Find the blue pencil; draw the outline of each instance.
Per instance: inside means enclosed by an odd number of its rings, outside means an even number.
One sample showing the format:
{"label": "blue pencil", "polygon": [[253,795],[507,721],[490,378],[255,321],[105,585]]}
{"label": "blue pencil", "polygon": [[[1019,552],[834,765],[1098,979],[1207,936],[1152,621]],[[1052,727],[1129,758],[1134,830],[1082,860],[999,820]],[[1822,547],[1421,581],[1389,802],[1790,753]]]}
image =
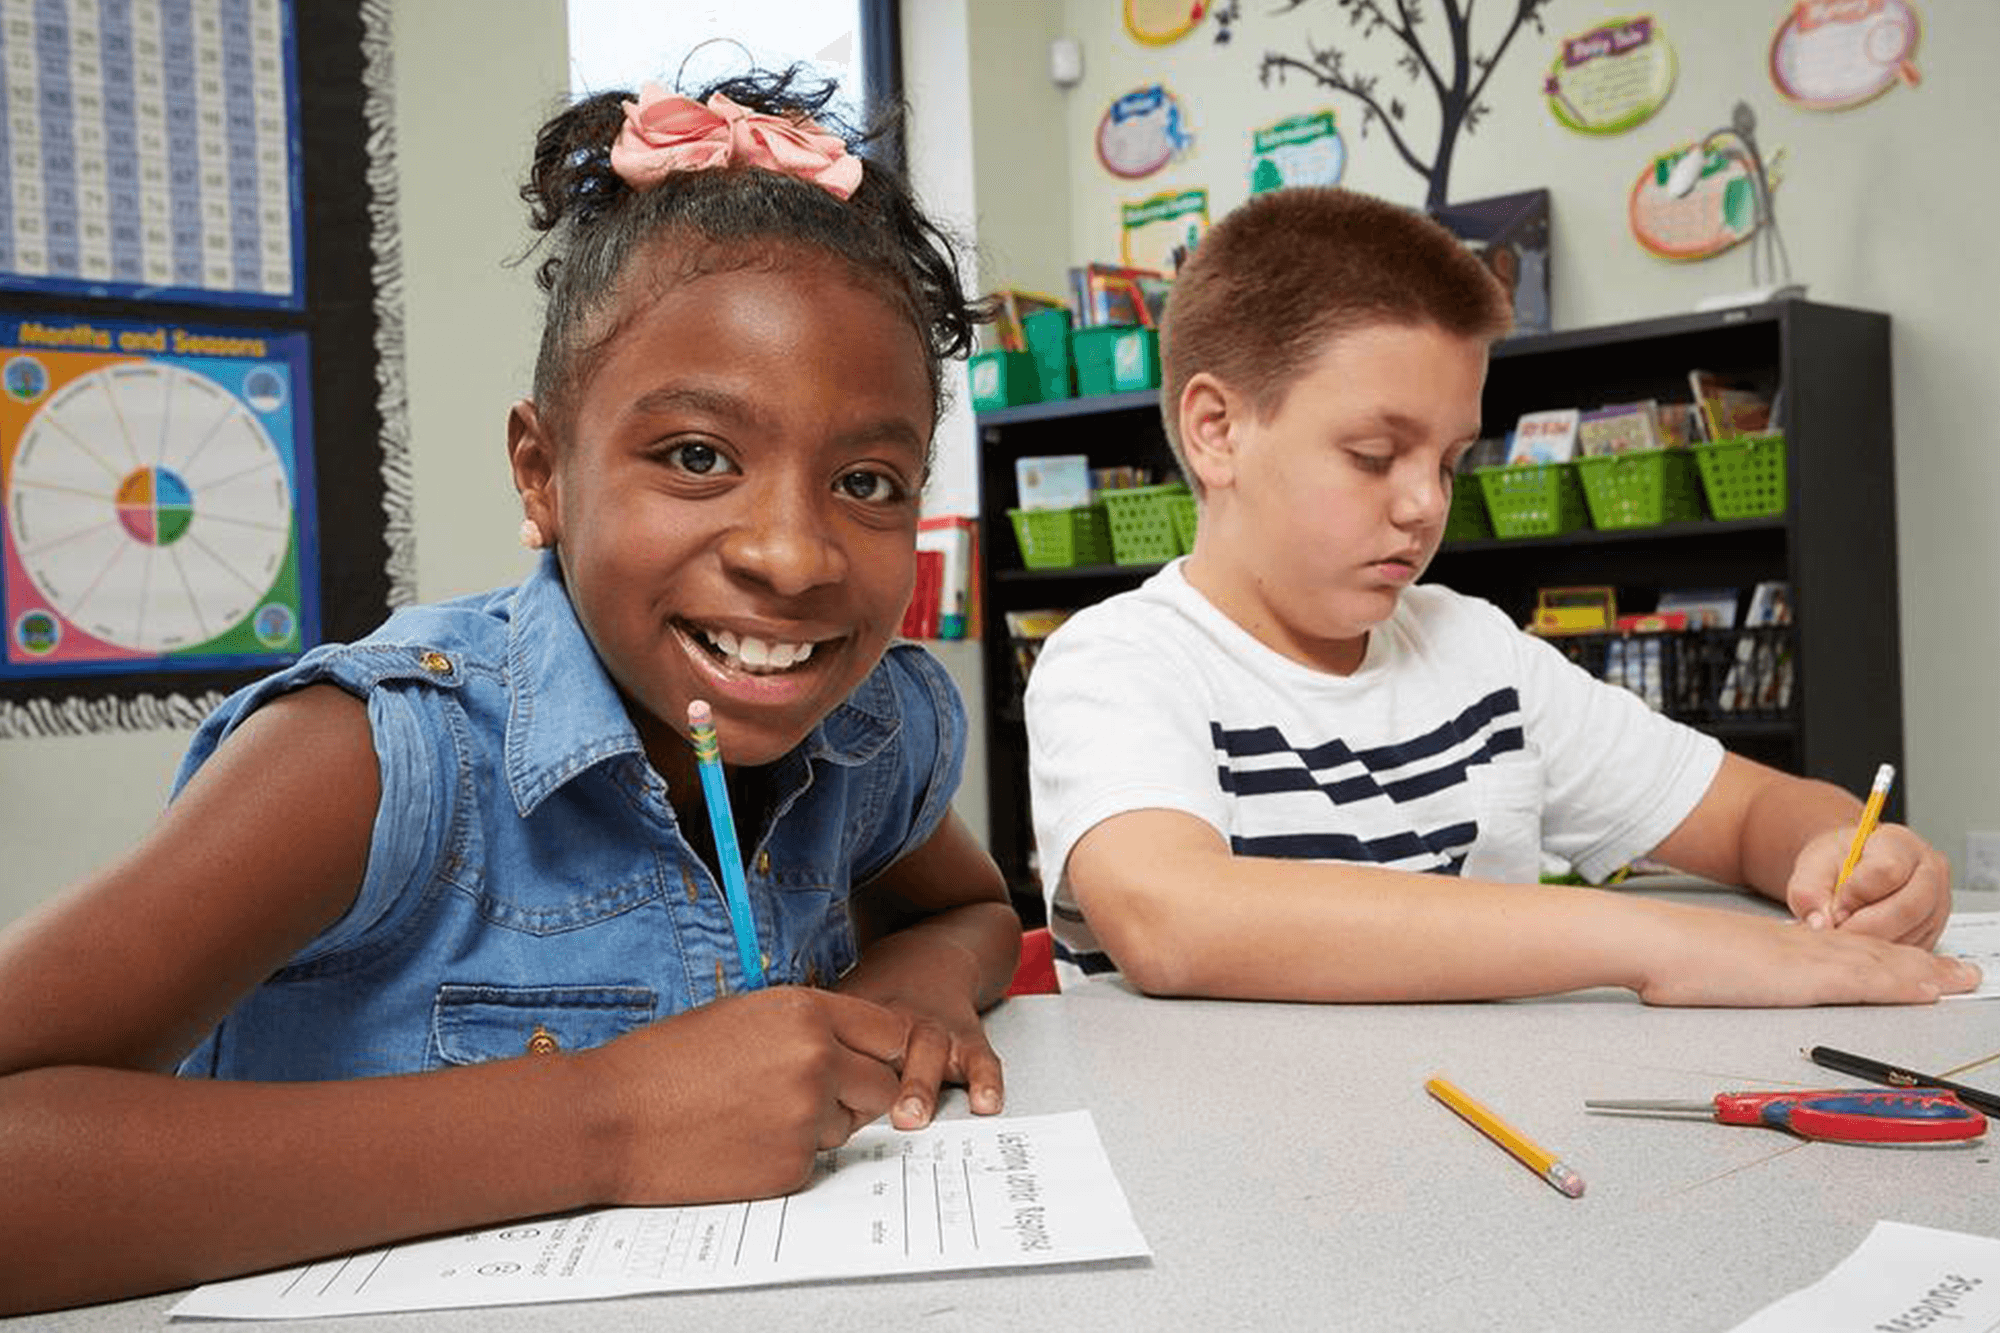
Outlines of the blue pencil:
{"label": "blue pencil", "polygon": [[764,988],[766,981],[754,918],[750,907],[719,746],[710,707],[704,700],[693,700],[687,709],[690,733],[715,844],[729,917],[737,944],[742,971],[749,989]]}

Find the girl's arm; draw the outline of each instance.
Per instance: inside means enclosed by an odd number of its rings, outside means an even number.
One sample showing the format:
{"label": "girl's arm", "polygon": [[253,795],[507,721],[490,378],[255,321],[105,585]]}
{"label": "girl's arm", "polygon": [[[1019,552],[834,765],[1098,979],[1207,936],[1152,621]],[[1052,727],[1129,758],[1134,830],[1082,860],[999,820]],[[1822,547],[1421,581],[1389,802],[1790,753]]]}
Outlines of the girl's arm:
{"label": "girl's arm", "polygon": [[918,1128],[931,1120],[943,1082],[964,1084],[975,1113],[996,1114],[1004,1102],[1001,1063],[986,1040],[978,1015],[1000,998],[1018,962],[1021,928],[999,869],[954,813],[949,815],[924,844],[854,892],[852,910],[862,956],[837,987],[843,993],[862,996],[910,1015],[913,1021],[901,1086],[890,1118],[898,1128]]}
{"label": "girl's arm", "polygon": [[433,1073],[322,1083],[268,1084],[175,1078],[166,1070],[243,996],[345,910],[363,873],[379,788],[364,705],[326,685],[277,699],[244,723],[194,778],[137,850],[0,935],[0,990],[11,1008],[0,1050],[0,1311],[41,1309],[179,1286],[415,1235],[599,1203],[666,1203],[780,1193],[803,1183],[817,1148],[837,1144],[890,1105],[907,1032],[905,1019],[857,1000],[792,989],[740,997],[638,1030],[592,1052],[527,1057]]}

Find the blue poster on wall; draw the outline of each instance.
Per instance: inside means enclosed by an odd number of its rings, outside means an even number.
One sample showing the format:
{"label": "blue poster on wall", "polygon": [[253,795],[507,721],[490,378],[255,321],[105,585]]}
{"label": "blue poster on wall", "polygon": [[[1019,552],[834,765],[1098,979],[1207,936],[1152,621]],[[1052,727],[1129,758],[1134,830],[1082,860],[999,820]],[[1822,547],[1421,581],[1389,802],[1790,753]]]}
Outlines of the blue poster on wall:
{"label": "blue poster on wall", "polygon": [[8,0],[0,10],[0,287],[105,297],[176,300],[262,308],[302,309],[304,257],[295,39],[288,0],[231,0],[222,4],[82,0]]}

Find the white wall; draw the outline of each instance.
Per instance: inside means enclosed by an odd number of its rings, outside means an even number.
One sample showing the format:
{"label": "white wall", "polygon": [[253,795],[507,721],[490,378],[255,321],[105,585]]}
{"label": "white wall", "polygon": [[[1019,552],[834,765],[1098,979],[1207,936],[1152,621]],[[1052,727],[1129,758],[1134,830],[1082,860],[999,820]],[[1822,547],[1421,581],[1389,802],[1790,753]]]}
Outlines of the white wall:
{"label": "white wall", "polygon": [[505,455],[505,422],[510,403],[528,394],[540,331],[540,296],[531,279],[535,260],[513,265],[532,237],[518,189],[526,173],[537,128],[567,97],[567,42],[564,0],[509,0],[504,23],[481,0],[399,0],[394,17],[399,175],[408,345],[406,368],[417,515],[418,600],[435,600],[517,581],[532,559],[518,544],[520,513]]}
{"label": "white wall", "polygon": [[[1883,310],[1893,315],[1906,766],[1901,782],[1913,826],[1961,863],[1966,832],[2000,828],[2000,695],[1987,676],[2000,656],[2000,465],[2000,335],[1989,233],[2000,202],[1990,143],[2000,104],[1990,64],[2000,53],[2000,6],[1968,0],[1919,0],[1926,26],[1915,60],[1923,82],[1843,113],[1799,111],[1778,96],[1763,68],[1768,42],[1787,5],[1780,0],[1659,0],[1649,7],[1680,54],[1678,81],[1665,107],[1647,124],[1608,139],[1575,134],[1556,125],[1537,93],[1560,38],[1633,11],[1630,7],[1553,0],[1545,34],[1520,34],[1489,85],[1490,116],[1460,143],[1451,183],[1454,202],[1545,186],[1552,192],[1554,316],[1564,328],[1688,311],[1699,298],[1749,286],[1747,251],[1685,266],[1654,259],[1629,237],[1623,208],[1630,185],[1650,157],[1721,126],[1740,97],[1758,112],[1760,146],[1787,152],[1775,207],[1795,270],[1817,300]],[[1064,0],[1060,21],[1084,48],[1085,80],[1066,95],[1052,91],[1040,64],[1024,64],[1011,96],[1026,106],[979,118],[976,148],[983,188],[988,153],[1008,154],[1018,123],[1035,123],[1051,103],[1063,107],[1068,171],[1061,183],[1022,172],[1012,201],[980,191],[982,245],[1019,267],[990,275],[1011,285],[1040,286],[1064,264],[1119,256],[1118,204],[1176,187],[1206,185],[1216,217],[1246,197],[1250,130],[1292,114],[1332,106],[1350,150],[1345,184],[1412,205],[1423,202],[1422,181],[1393,154],[1379,125],[1363,139],[1355,101],[1301,82],[1264,88],[1256,71],[1264,53],[1335,44],[1408,104],[1419,143],[1435,132],[1431,100],[1395,70],[1389,34],[1362,41],[1332,0],[1311,0],[1292,13],[1246,2],[1228,45],[1215,44],[1212,20],[1172,46],[1142,47],[1123,32],[1121,4]],[[1123,182],[1100,167],[1092,145],[1098,118],[1116,95],[1161,81],[1188,107],[1197,141],[1190,156],[1143,181]],[[1019,214],[1023,200],[1068,211],[1067,254],[1053,257]],[[1047,24],[1048,6],[974,0],[974,10],[1025,39]],[[1481,50],[1507,5],[1480,5]],[[996,76],[978,51],[973,78]]]}

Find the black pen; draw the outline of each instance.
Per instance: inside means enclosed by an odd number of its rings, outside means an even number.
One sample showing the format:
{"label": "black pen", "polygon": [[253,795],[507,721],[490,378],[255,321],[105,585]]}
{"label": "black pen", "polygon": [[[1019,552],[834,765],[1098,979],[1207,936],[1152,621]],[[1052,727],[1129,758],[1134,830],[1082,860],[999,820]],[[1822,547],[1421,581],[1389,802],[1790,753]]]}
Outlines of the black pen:
{"label": "black pen", "polygon": [[1961,1102],[2000,1117],[2000,1093],[1987,1092],[1831,1048],[1817,1045],[1806,1052],[1809,1059],[1820,1066],[1889,1086],[1935,1088],[1954,1094]]}

